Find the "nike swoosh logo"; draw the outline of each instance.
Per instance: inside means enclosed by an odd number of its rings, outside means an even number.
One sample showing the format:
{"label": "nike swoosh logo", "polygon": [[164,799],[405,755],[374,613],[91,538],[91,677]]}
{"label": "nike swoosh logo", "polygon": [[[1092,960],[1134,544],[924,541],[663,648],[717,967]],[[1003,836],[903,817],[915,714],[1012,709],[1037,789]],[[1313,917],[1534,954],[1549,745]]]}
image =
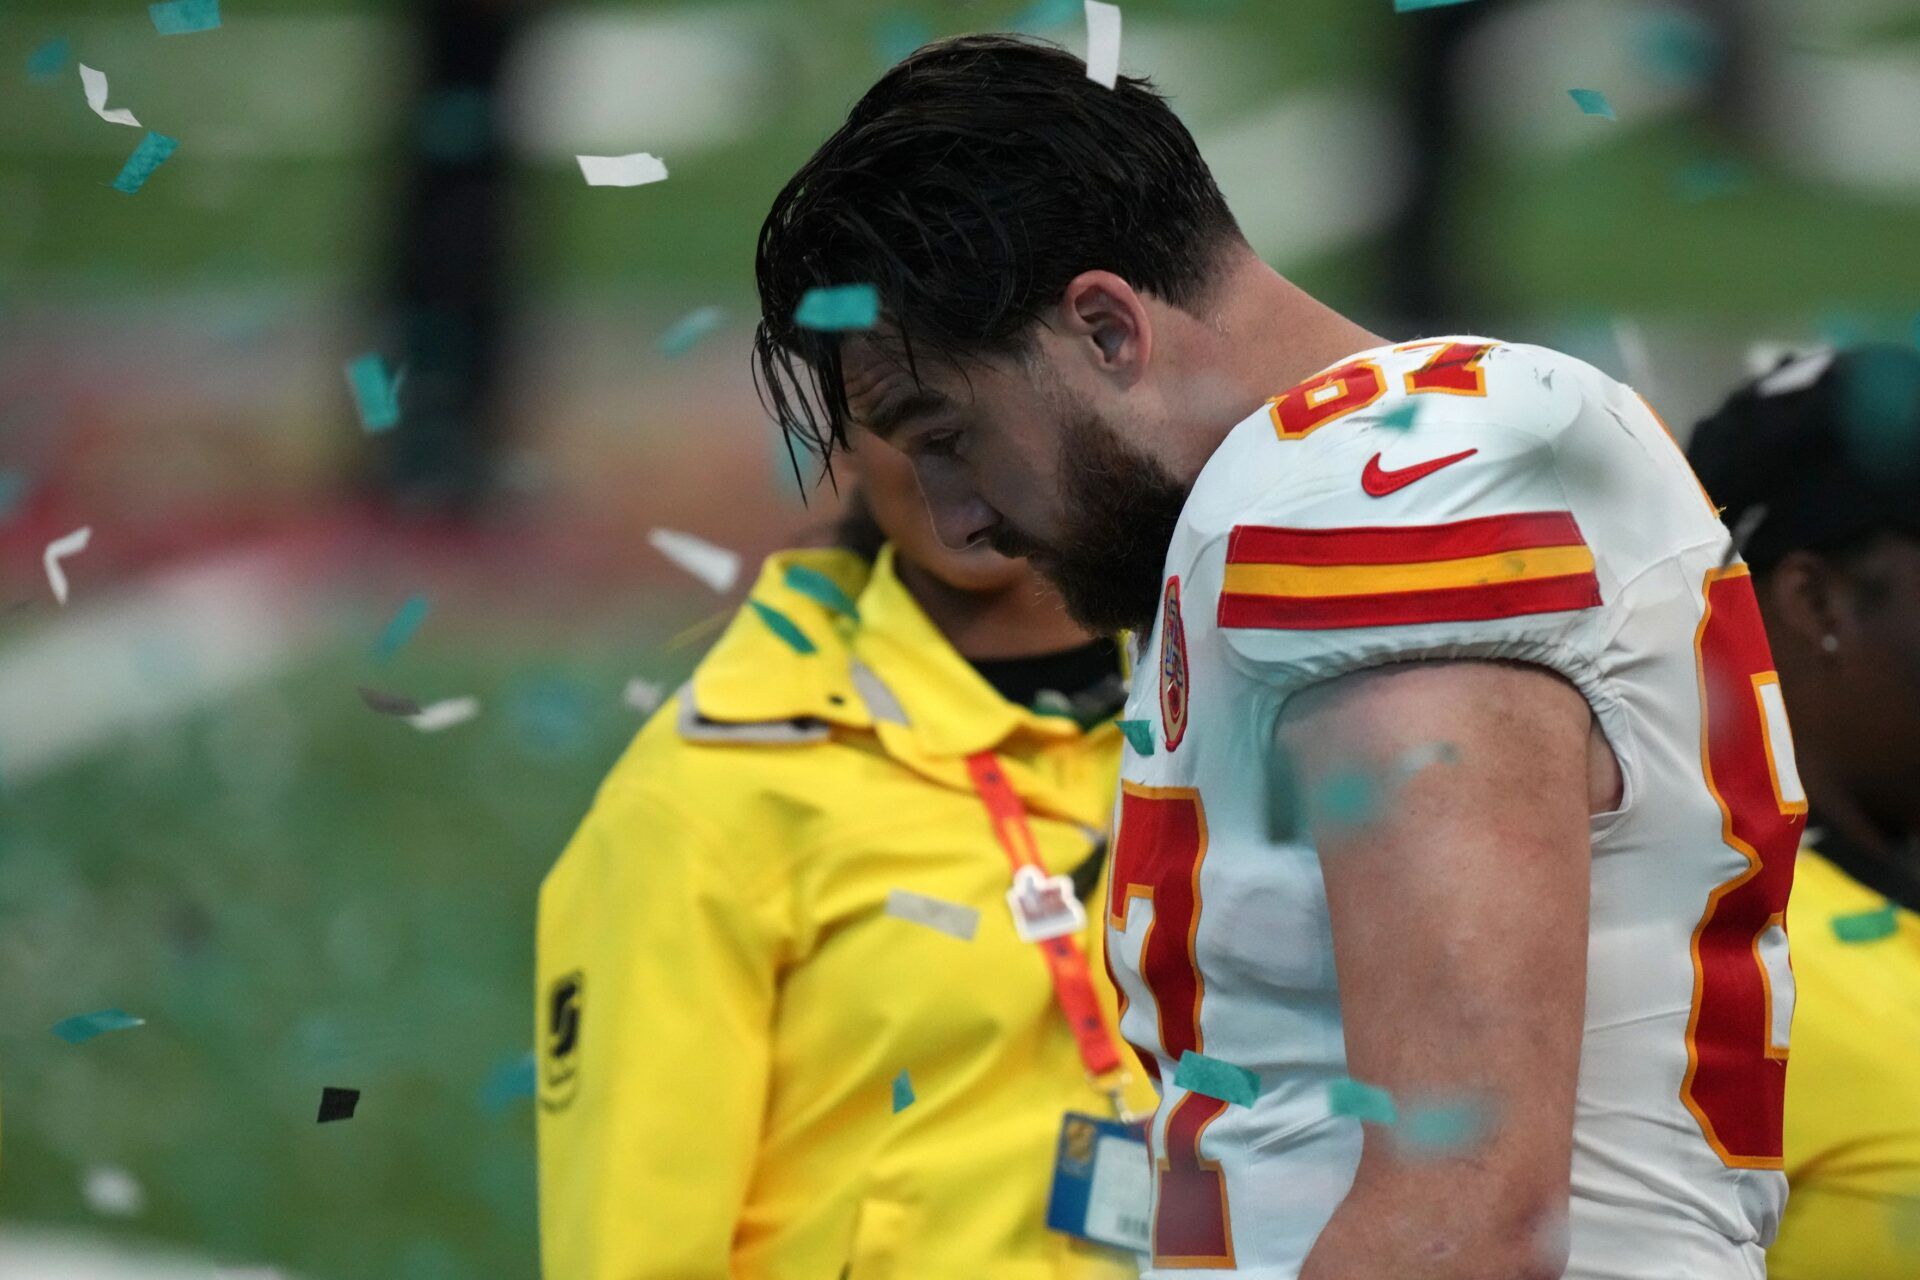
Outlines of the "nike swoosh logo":
{"label": "nike swoosh logo", "polygon": [[1390,471],[1383,469],[1380,465],[1381,454],[1377,453],[1367,462],[1361,477],[1362,488],[1370,496],[1378,498],[1391,494],[1448,466],[1463,460],[1477,453],[1477,448],[1471,448],[1461,452]]}

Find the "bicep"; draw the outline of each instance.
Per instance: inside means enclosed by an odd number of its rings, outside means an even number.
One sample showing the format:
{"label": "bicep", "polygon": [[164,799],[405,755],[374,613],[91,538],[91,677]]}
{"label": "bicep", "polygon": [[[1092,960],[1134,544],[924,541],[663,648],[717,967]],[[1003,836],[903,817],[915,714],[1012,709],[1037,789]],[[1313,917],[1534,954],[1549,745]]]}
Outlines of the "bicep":
{"label": "bicep", "polygon": [[[1566,1180],[1584,1001],[1590,847],[1588,834],[1590,713],[1580,692],[1548,670],[1509,663],[1411,663],[1352,675],[1307,690],[1290,701],[1280,724],[1281,744],[1296,766],[1326,885],[1351,1076],[1392,1091],[1402,1105],[1473,1103],[1496,1121],[1479,1156],[1536,1175]],[[1369,812],[1329,811],[1311,798],[1355,774],[1372,779],[1376,803]],[[1370,1130],[1363,1168],[1394,1160],[1394,1148]]]}

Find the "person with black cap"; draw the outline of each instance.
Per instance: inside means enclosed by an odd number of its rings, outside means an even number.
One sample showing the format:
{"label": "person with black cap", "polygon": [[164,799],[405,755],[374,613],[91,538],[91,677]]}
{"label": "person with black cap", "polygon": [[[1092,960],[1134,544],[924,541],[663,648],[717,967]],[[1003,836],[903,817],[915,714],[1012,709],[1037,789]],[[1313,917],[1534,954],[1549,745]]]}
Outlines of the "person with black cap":
{"label": "person with black cap", "polygon": [[1797,992],[1788,1069],[1784,1153],[1791,1194],[1768,1268],[1775,1280],[1888,1280],[1920,1274],[1920,870],[1920,350],[1893,346],[1865,346],[1793,358],[1734,394],[1691,438],[1689,457],[1751,567],[1793,729],[1799,772],[1812,808],[1787,915]]}

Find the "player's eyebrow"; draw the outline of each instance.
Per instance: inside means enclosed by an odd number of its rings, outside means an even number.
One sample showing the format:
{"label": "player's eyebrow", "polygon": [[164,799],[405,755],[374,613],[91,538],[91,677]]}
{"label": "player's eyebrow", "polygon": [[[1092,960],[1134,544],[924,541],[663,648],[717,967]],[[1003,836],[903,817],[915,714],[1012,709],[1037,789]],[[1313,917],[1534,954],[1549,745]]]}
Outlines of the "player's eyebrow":
{"label": "player's eyebrow", "polygon": [[923,387],[881,406],[865,419],[863,425],[874,435],[886,440],[910,419],[931,415],[948,407],[950,402],[944,394]]}

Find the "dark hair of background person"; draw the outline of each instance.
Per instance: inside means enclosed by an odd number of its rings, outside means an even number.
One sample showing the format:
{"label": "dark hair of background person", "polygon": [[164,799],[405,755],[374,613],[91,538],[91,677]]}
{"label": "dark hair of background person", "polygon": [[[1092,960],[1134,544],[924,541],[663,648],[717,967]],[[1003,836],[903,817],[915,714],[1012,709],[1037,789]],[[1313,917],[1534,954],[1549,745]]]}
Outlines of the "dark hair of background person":
{"label": "dark hair of background person", "polygon": [[1031,325],[1078,273],[1103,268],[1171,306],[1189,308],[1206,293],[1222,248],[1242,237],[1189,132],[1148,80],[1122,77],[1111,90],[1089,79],[1081,60],[1050,44],[1012,35],[972,35],[929,44],[888,71],[779,193],[761,230],[755,265],[763,315],[755,336],[755,378],[764,404],[792,439],[829,461],[834,447],[845,443],[848,411],[840,374],[839,335],[800,329],[793,314],[809,287],[865,283],[877,287],[887,339],[911,368],[925,355],[948,360],[1020,353],[1030,340]]}
{"label": "dark hair of background person", "polygon": [[1898,903],[1920,909],[1920,683],[1920,351],[1888,343],[1795,357],[1734,393],[1720,411],[1696,428],[1688,454],[1754,572],[1754,581],[1793,731],[1798,770],[1811,806],[1809,839],[1821,854],[1856,881]]}
{"label": "dark hair of background person", "polygon": [[1920,351],[1891,344],[1865,344],[1839,352],[1815,351],[1788,360],[1734,392],[1716,413],[1699,424],[1688,443],[1688,458],[1756,575],[1764,576],[1792,551],[1805,550],[1844,560],[1890,531],[1920,537]]}

